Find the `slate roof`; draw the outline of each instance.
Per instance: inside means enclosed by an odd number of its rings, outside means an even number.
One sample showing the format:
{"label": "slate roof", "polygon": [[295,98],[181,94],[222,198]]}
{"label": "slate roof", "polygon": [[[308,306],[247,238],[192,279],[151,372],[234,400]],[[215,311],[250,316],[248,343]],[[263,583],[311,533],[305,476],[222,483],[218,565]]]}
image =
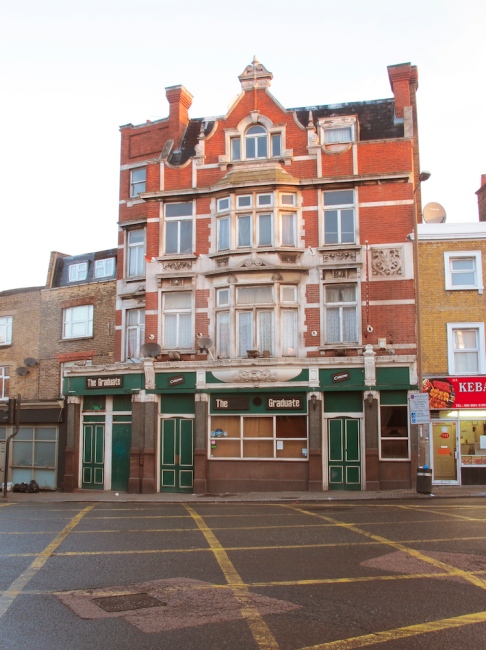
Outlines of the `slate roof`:
{"label": "slate roof", "polygon": [[[299,120],[304,127],[308,124],[311,110],[315,125],[319,118],[325,117],[357,115],[359,123],[359,141],[400,138],[404,136],[404,122],[396,122],[394,116],[394,98],[377,100],[287,109],[289,119],[293,119],[291,115],[295,112]],[[196,118],[190,120],[181,144],[180,150],[172,151],[168,159],[169,163],[175,166],[180,166],[195,155],[195,149],[201,129],[201,126],[204,122],[204,132],[206,136],[213,130],[215,119]]]}

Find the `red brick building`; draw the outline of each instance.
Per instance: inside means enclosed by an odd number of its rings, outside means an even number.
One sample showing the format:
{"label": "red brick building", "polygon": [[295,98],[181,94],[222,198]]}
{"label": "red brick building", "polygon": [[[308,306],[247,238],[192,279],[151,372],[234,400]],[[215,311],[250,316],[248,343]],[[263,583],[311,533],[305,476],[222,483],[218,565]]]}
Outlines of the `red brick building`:
{"label": "red brick building", "polygon": [[[116,340],[116,367],[69,375],[66,388],[73,397],[70,418],[81,422],[79,452],[72,471],[79,487],[113,489],[112,474],[121,477],[116,487],[134,492],[187,491],[374,489],[410,487],[416,468],[416,444],[410,434],[407,393],[416,387],[415,309],[412,244],[408,236],[413,229],[415,198],[420,203],[418,183],[419,157],[416,108],[417,68],[407,63],[387,68],[394,98],[286,109],[270,93],[272,74],[255,59],[239,76],[242,91],[224,117],[190,119],[191,94],[182,86],[166,88],[170,116],[157,122],[122,126]],[[116,401],[131,393],[132,423],[130,457],[114,459]],[[99,429],[98,466],[83,461],[83,430],[91,430],[94,416]]]}

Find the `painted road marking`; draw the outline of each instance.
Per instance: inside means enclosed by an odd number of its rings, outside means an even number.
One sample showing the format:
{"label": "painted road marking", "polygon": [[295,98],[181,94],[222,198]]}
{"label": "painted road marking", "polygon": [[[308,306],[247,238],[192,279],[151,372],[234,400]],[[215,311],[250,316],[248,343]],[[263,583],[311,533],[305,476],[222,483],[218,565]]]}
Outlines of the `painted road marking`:
{"label": "painted road marking", "polygon": [[350,650],[409,637],[461,627],[468,625],[486,622],[486,612],[477,612],[479,613],[470,614],[414,625],[398,628],[397,629],[374,633],[342,640],[333,641],[302,648],[299,650]]}
{"label": "painted road marking", "polygon": [[68,535],[86,514],[96,506],[96,503],[86,507],[73,518],[70,522],[55,538],[41,553],[36,555],[36,559],[32,563],[11,585],[9,588],[0,595],[0,618],[4,615],[16,598],[22,591],[25,586],[43,567],[49,558],[53,555],[55,551]]}
{"label": "painted road marking", "polygon": [[194,509],[185,504],[186,509],[193,518],[203,534],[221,569],[229,585],[231,585],[233,594],[238,603],[240,604],[242,615],[247,621],[254,638],[260,649],[272,649],[277,650],[279,646],[270,629],[262,617],[258,609],[253,600],[248,588],[241,578],[228,556],[226,551],[220,543],[212,531],[206,524],[203,519]]}
{"label": "painted road marking", "polygon": [[328,521],[334,522],[336,526],[344,528],[382,544],[389,546],[397,550],[402,551],[415,558],[432,565],[447,572],[452,572],[456,575],[460,575],[464,579],[469,582],[482,589],[486,589],[486,581],[478,577],[467,571],[461,570],[446,563],[442,562],[423,553],[407,546],[401,542],[397,542],[361,529],[357,526],[317,513],[286,505],[282,507],[291,508],[299,512],[306,512],[310,515],[322,518]]}

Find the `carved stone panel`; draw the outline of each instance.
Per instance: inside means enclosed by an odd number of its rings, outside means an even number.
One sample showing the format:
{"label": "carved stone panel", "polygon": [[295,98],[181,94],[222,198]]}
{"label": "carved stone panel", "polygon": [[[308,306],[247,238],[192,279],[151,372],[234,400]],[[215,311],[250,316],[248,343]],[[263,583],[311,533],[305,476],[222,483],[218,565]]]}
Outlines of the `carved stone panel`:
{"label": "carved stone panel", "polygon": [[371,249],[371,264],[373,276],[401,276],[404,274],[403,249],[402,247],[394,247],[392,248],[375,248]]}

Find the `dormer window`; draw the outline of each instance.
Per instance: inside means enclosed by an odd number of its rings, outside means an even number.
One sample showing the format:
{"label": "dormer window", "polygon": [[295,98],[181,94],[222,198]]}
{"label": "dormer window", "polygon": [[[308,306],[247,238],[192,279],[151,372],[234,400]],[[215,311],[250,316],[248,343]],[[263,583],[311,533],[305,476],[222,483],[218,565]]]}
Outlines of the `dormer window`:
{"label": "dormer window", "polygon": [[345,116],[339,117],[335,116],[333,117],[323,118],[319,119],[319,124],[320,140],[328,152],[340,152],[348,149],[350,144],[357,140],[358,124],[356,116]]}
{"label": "dormer window", "polygon": [[[235,161],[244,160],[255,160],[281,156],[282,148],[282,138],[280,133],[269,133],[265,127],[259,124],[249,126],[243,137],[231,137],[231,160]],[[242,145],[242,138],[243,140],[243,148]]]}
{"label": "dormer window", "polygon": [[350,125],[345,127],[335,128],[324,128],[324,140],[325,144],[344,143],[348,143],[353,141],[353,129]]}

